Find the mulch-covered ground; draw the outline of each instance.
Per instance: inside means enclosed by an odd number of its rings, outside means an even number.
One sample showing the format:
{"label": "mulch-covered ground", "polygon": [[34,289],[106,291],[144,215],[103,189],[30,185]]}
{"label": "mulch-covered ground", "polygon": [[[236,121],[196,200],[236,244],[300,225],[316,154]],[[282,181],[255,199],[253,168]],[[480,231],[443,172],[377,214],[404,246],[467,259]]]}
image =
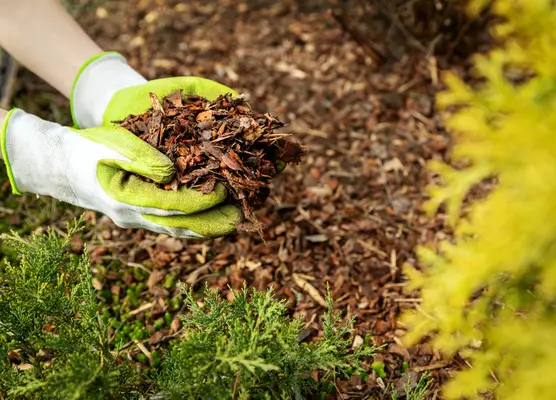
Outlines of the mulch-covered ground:
{"label": "mulch-covered ground", "polygon": [[[99,297],[108,303],[119,302],[118,313],[104,317],[145,321],[148,333],[141,349],[130,344],[130,354],[149,353],[180,328],[172,314],[181,307],[175,282],[179,279],[200,289],[205,282],[227,294],[228,286],[239,289],[244,282],[261,290],[273,286],[279,297],[288,299],[292,315],[304,314],[309,326],[306,341],[317,335],[326,289],[329,284],[338,310],[357,316],[355,334],[385,347],[375,359],[384,361],[388,378],[379,379],[375,372],[364,382],[356,379],[338,384],[342,398],[391,398],[384,388],[390,384],[400,389],[409,377],[414,382],[422,372],[429,371],[435,382],[429,398],[437,397],[436,388],[465,363],[443,359],[427,343],[407,350],[400,343],[405,330],[396,322],[401,311],[418,306],[418,293],[405,293],[401,268],[405,263],[416,264],[413,247],[447,237],[442,215],[428,219],[419,209],[426,199],[425,186],[432,180],[425,168],[427,160],[444,158],[451,142],[434,107],[435,93],[442,88],[442,71],[448,69],[468,74],[468,55],[481,49],[484,20],[469,23],[443,2],[418,1],[356,1],[334,2],[322,0],[241,1],[221,0],[198,1],[138,0],[133,2],[104,3],[78,16],[85,28],[105,49],[120,51],[147,79],[188,74],[217,80],[246,95],[255,111],[272,113],[289,125],[281,130],[290,133],[309,150],[301,165],[288,167],[275,181],[270,201],[256,215],[268,227],[263,240],[256,234],[241,233],[209,242],[183,241],[148,232],[119,229],[104,217],[86,213],[93,228],[83,239],[91,253]],[[50,91],[37,80],[22,83],[21,92]],[[51,116],[52,104],[66,104],[56,95],[43,105],[35,105]],[[401,377],[403,361],[408,362],[412,374]],[[82,248],[82,241],[76,240],[76,252]]]}

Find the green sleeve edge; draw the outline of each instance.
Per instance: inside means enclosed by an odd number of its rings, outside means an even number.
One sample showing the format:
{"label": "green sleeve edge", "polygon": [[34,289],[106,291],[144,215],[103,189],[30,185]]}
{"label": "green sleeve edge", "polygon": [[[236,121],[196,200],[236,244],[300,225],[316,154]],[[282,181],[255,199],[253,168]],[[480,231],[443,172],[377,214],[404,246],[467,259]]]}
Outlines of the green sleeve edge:
{"label": "green sleeve edge", "polygon": [[82,73],[91,63],[105,56],[110,55],[119,55],[123,57],[120,52],[111,51],[106,52],[102,52],[88,59],[80,68],[74,79],[70,95],[70,107],[71,115],[73,123],[76,128],[81,129],[77,122],[76,117],[74,113],[74,92],[76,84]]}
{"label": "green sleeve edge", "polygon": [[6,167],[8,176],[12,189],[12,193],[17,195],[21,195],[21,193],[17,187],[11,166],[8,157],[6,144],[7,138],[7,131],[9,120],[12,115],[19,108],[14,108],[9,111],[4,120],[2,126],[0,134],[1,134],[1,146],[2,156],[4,160]]}

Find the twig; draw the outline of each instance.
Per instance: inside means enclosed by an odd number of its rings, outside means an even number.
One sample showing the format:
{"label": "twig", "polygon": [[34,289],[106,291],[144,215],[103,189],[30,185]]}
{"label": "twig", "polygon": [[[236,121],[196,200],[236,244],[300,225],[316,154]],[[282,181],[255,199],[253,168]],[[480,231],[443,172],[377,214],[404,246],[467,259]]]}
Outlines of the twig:
{"label": "twig", "polygon": [[234,382],[233,392],[232,399],[233,400],[235,400],[238,385],[241,373],[241,371],[238,371],[236,378]]}
{"label": "twig", "polygon": [[188,276],[185,281],[185,283],[192,287],[197,283],[200,279],[201,274],[209,270],[211,266],[209,262],[206,264],[201,266],[192,271]]}
{"label": "twig", "polygon": [[0,100],[0,108],[7,109],[11,108],[11,102],[15,87],[16,80],[19,67],[17,61],[12,58],[6,53],[0,49],[0,65],[7,64],[6,69],[5,76],[0,83],[0,87],[4,87],[3,88],[2,96]]}
{"label": "twig", "polygon": [[152,271],[148,269],[148,268],[141,264],[131,262],[127,262],[127,266],[131,267],[138,268],[148,273],[151,273]]}
{"label": "twig", "polygon": [[418,372],[422,372],[436,369],[440,369],[445,367],[450,364],[450,362],[444,361],[424,366],[417,366],[412,368],[413,371]]}
{"label": "twig", "polygon": [[294,282],[320,305],[326,308],[327,304],[325,300],[315,287],[313,286],[306,280],[296,273],[293,273],[293,278]]}
{"label": "twig", "polygon": [[152,303],[146,303],[142,305],[138,308],[129,312],[129,313],[125,315],[126,320],[129,317],[151,308],[154,306],[154,302]]}
{"label": "twig", "polygon": [[7,208],[3,207],[0,206],[0,213],[7,214],[11,215],[14,214],[15,211],[12,209]]}
{"label": "twig", "polygon": [[402,22],[395,11],[391,9],[390,5],[386,1],[380,0],[379,4],[386,10],[388,15],[392,21],[395,26],[399,29],[406,38],[412,44],[421,51],[426,52],[427,48],[420,42],[416,39]]}
{"label": "twig", "polygon": [[418,305],[416,305],[415,308],[417,311],[426,317],[434,321],[438,321],[438,319],[426,312],[423,308]]}
{"label": "twig", "polygon": [[418,298],[396,298],[395,297],[394,302],[407,303],[421,303],[422,301],[422,299]]}
{"label": "twig", "polygon": [[148,359],[151,364],[153,360],[151,352],[140,342],[138,340],[134,340],[134,341],[136,345],[145,355]]}
{"label": "twig", "polygon": [[449,48],[447,52],[447,58],[451,58],[459,45],[461,41],[466,35],[471,28],[474,23],[478,21],[482,18],[489,13],[493,5],[494,1],[490,0],[484,7],[480,13],[474,18],[469,18],[465,23],[458,33],[455,39],[450,42]]}
{"label": "twig", "polygon": [[342,1],[342,12],[338,14],[338,11],[332,11],[332,15],[337,22],[345,33],[346,33],[360,45],[377,64],[385,64],[386,58],[382,52],[374,43],[364,39],[358,30],[354,28],[347,22],[347,18],[345,17],[346,11],[347,6],[346,1]]}
{"label": "twig", "polygon": [[357,239],[357,243],[358,243],[365,248],[373,253],[374,253],[384,258],[388,256],[389,255],[378,248],[369,243],[366,242],[361,239]]}

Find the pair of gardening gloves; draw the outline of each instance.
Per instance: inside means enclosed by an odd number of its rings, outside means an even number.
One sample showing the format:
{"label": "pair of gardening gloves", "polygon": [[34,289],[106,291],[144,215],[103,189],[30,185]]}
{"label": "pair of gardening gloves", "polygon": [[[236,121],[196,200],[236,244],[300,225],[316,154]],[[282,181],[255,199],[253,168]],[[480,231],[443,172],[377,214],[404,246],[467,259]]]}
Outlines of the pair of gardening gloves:
{"label": "pair of gardening gloves", "polygon": [[122,228],[138,228],[182,238],[214,238],[232,233],[242,218],[241,211],[234,206],[223,205],[228,195],[223,185],[217,185],[214,191],[207,195],[193,189],[165,190],[140,178],[139,175],[158,183],[169,183],[176,171],[170,159],[153,147],[116,123],[131,114],[142,114],[152,106],[148,93],[152,92],[160,97],[181,89],[183,94],[195,94],[214,101],[220,94],[231,93],[237,95],[232,89],[210,80],[193,77],[175,77],[148,81],[134,70],[119,53],[104,53],[86,62],[74,82],[70,102],[75,129],[40,119],[19,109],[11,110],[5,120],[1,132],[1,148],[13,192],[17,194],[27,192],[49,196],[68,203],[105,214]]}

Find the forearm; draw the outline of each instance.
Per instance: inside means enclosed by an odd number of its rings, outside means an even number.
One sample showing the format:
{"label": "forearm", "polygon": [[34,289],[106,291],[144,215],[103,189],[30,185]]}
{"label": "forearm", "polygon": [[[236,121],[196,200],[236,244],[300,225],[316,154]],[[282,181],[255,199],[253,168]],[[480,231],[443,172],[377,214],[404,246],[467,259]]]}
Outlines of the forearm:
{"label": "forearm", "polygon": [[59,91],[65,96],[69,98],[73,82],[79,70],[86,61],[97,54],[101,53],[102,49],[90,38],[60,4],[58,0],[0,0],[0,46],[27,68],[39,76]]}

